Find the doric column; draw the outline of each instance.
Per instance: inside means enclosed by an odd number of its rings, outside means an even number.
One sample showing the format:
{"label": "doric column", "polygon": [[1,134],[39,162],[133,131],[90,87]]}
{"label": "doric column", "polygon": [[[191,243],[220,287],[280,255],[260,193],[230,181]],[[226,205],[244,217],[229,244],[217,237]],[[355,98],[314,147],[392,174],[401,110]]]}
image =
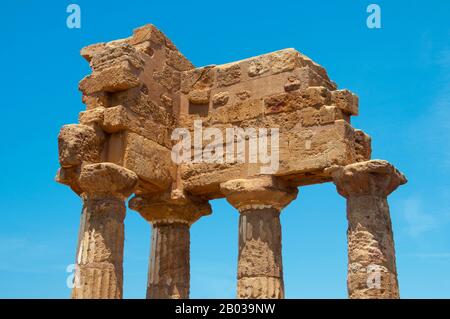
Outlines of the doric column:
{"label": "doric column", "polygon": [[348,239],[348,274],[347,281],[349,298],[355,299],[368,298],[399,298],[399,291],[397,277],[394,242],[387,196],[399,186],[407,182],[406,178],[393,166],[386,161],[378,160],[357,163],[342,167],[333,167],[327,170],[331,175],[339,193],[347,199]]}
{"label": "doric column", "polygon": [[79,235],[76,265],[77,263],[75,286],[72,291],[72,299],[105,299],[122,298],[123,284],[123,271],[124,219],[126,210],[124,202],[134,189],[138,179],[135,173],[112,163],[99,163],[83,166],[79,178],[79,185],[82,191],[83,207]]}
{"label": "doric column", "polygon": [[189,299],[190,277],[190,225],[203,216],[211,213],[211,208],[208,202],[185,194],[178,190],[169,193],[155,195],[149,194],[137,195],[130,200],[129,207],[139,212],[152,226],[152,232],[150,258],[148,275],[147,294],[147,299]]}
{"label": "doric column", "polygon": [[239,210],[240,214],[239,223],[239,240],[237,298],[270,298],[279,299],[284,298],[283,267],[282,267],[280,210],[296,198],[298,190],[287,186],[269,175],[253,179],[241,179],[229,181],[221,184],[221,190],[226,197],[229,203]]}

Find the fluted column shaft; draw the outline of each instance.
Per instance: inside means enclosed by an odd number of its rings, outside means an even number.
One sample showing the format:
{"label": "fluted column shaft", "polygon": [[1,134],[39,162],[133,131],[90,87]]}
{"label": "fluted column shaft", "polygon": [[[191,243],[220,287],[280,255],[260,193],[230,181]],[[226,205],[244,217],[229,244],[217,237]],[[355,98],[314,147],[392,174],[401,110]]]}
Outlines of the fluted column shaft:
{"label": "fluted column shaft", "polygon": [[190,235],[189,224],[185,223],[174,222],[172,223],[154,223],[152,229],[150,260],[148,275],[147,298],[152,299],[168,298],[171,299],[185,299],[189,297],[190,267]]}
{"label": "fluted column shaft", "polygon": [[349,298],[354,299],[376,298],[381,299],[399,299],[399,289],[397,277],[394,242],[389,207],[386,197],[400,185],[406,183],[406,178],[388,162],[379,160],[374,160],[349,165],[344,167],[334,167],[329,170],[339,193],[347,199],[347,209],[348,229],[347,233],[348,245],[348,271],[347,282]]}
{"label": "fluted column shaft", "polygon": [[115,299],[122,298],[123,288],[123,259],[124,237],[124,221],[126,210],[124,202],[133,190],[138,180],[135,173],[112,163],[97,163],[83,166],[78,181],[82,192],[83,208],[81,217],[76,262],[74,287],[72,291],[72,299]]}
{"label": "fluted column shaft", "polygon": [[124,220],[126,208],[123,200],[110,196],[103,196],[99,197],[91,196],[84,196],[83,200],[84,202],[81,220],[77,253],[77,264],[76,275],[79,277],[72,292],[72,298],[83,299],[97,299],[102,298],[113,299],[122,297],[123,277],[123,268]]}
{"label": "fluted column shaft", "polygon": [[189,299],[190,279],[190,226],[201,217],[211,213],[211,207],[207,201],[188,195],[176,188],[169,193],[157,194],[145,194],[137,195],[130,200],[129,207],[139,212],[152,226],[152,233],[149,266],[148,270],[147,299]]}
{"label": "fluted column shaft", "polygon": [[250,208],[240,212],[239,225],[239,245],[237,285],[238,298],[268,298],[277,299],[284,298],[284,286],[283,279],[281,247],[281,235],[280,212],[274,208]]}
{"label": "fluted column shaft", "polygon": [[399,291],[396,267],[394,242],[389,209],[386,197],[380,196],[350,196],[347,200],[347,209],[348,229],[347,233],[348,245],[348,274],[347,281],[349,297],[353,299],[360,298],[399,298]]}
{"label": "fluted column shaft", "polygon": [[282,252],[280,214],[281,209],[290,203],[297,195],[297,189],[287,186],[272,176],[263,176],[258,178],[233,180],[221,184],[221,190],[229,202],[240,211],[239,224],[239,247],[237,281],[237,297],[249,299],[264,298],[279,299],[284,298],[284,289],[282,259]]}

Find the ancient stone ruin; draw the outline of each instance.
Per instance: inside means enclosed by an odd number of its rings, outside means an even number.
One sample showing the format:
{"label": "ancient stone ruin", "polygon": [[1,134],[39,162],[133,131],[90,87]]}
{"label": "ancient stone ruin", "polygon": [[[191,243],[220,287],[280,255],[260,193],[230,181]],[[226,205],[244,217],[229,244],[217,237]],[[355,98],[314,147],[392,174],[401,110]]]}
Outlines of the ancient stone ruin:
{"label": "ancient stone ruin", "polygon": [[[371,139],[363,131],[353,128],[350,123],[351,116],[358,116],[358,98],[348,90],[339,90],[323,68],[294,49],[286,49],[232,63],[196,68],[182,55],[168,38],[152,25],[146,25],[135,30],[131,37],[106,43],[95,44],[82,49],[81,54],[90,64],[93,73],[84,78],[79,85],[86,108],[79,116],[79,124],[64,125],[58,138],[60,167],[56,180],[67,185],[82,198],[83,203],[76,260],[78,283],[72,291],[72,298],[122,298],[125,201],[131,196],[129,207],[138,212],[153,226],[147,290],[147,298],[188,298],[190,274],[190,226],[201,217],[212,213],[208,200],[224,197],[239,211],[239,251],[237,277],[237,298],[284,298],[281,240],[280,211],[297,197],[298,186],[334,181],[339,193],[347,199],[348,239],[348,293],[350,298],[399,298],[393,238],[387,196],[407,179],[387,161],[371,159]],[[184,128],[193,134],[198,124],[226,135],[229,128],[277,128],[278,139],[268,139],[268,144],[277,142],[278,168],[272,174],[261,173],[262,162],[240,161],[186,161],[178,163],[173,160],[172,149],[178,141],[171,139],[175,128]],[[238,132],[230,141],[243,140],[245,147],[237,152],[248,153],[252,139]],[[213,142],[202,138],[200,150]],[[371,282],[375,272],[379,282]],[[221,148],[224,142],[216,139]],[[234,150],[234,143],[226,151]],[[196,157],[195,149],[189,157]]]}

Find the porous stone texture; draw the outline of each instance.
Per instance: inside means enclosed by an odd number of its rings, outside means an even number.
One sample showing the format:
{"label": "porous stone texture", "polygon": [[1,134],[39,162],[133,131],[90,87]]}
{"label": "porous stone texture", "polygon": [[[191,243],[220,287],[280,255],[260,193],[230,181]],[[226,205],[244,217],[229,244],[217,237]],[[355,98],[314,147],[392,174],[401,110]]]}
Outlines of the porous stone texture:
{"label": "porous stone texture", "polygon": [[[223,132],[228,128],[279,128],[279,158],[280,166],[276,174],[288,180],[291,185],[299,186],[329,181],[329,176],[322,171],[331,165],[343,165],[370,159],[370,138],[361,131],[356,131],[350,124],[350,117],[358,114],[358,98],[348,90],[338,90],[335,84],[329,78],[325,69],[294,49],[285,49],[240,61],[221,65],[193,69],[182,72],[181,83],[179,125],[194,132],[194,120],[201,120],[204,128],[215,128]],[[179,165],[180,176],[183,188],[194,194],[211,198],[220,197],[219,185],[229,180],[243,178],[252,178],[260,175],[260,164],[238,163],[183,163]],[[249,142],[245,142],[247,151]]]}
{"label": "porous stone texture", "polygon": [[348,274],[347,281],[349,299],[373,298],[394,299],[399,297],[399,289],[397,277],[394,242],[389,207],[386,197],[399,186],[406,183],[406,177],[389,163],[381,160],[373,160],[349,165],[344,167],[332,167],[328,169],[340,194],[347,198],[348,240]]}
{"label": "porous stone texture", "polygon": [[284,290],[281,249],[281,228],[279,214],[281,213],[276,208],[246,208],[240,212],[239,223],[239,241],[237,297],[249,299],[262,298],[279,299],[284,298]]}
{"label": "porous stone texture", "polygon": [[229,202],[240,211],[239,226],[239,241],[237,298],[279,299],[284,298],[284,287],[282,265],[281,242],[281,228],[279,214],[282,209],[297,197],[298,190],[285,185],[280,181],[271,176],[265,176],[261,178],[233,180],[221,184],[221,189]]}
{"label": "porous stone texture", "polygon": [[[80,81],[79,86],[86,109],[79,113],[79,123],[63,126],[58,137],[60,167],[55,180],[69,186],[84,202],[79,243],[79,265],[83,286],[73,290],[73,298],[121,298],[122,286],[122,269],[124,201],[134,192],[128,206],[140,213],[153,227],[147,298],[187,298],[189,294],[189,227],[202,216],[210,214],[209,200],[225,197],[240,213],[238,298],[280,298],[284,297],[281,255],[281,234],[278,213],[297,195],[297,187],[335,180],[340,193],[348,197],[351,243],[352,265],[363,265],[351,280],[352,297],[389,295],[387,287],[382,294],[358,288],[363,279],[367,260],[373,261],[387,269],[383,281],[397,285],[392,264],[393,246],[387,207],[384,199],[400,179],[392,179],[392,185],[384,184],[389,173],[388,165],[371,162],[371,137],[351,126],[351,117],[359,114],[358,97],[347,89],[341,89],[329,78],[325,69],[298,51],[290,48],[226,64],[195,67],[162,32],[150,23],[134,30],[130,37],[91,45],[81,49],[81,55],[89,62],[92,72]],[[244,146],[233,155],[243,155],[244,161],[192,161],[200,148],[191,146],[190,161],[176,162],[172,160],[172,149],[179,140],[171,139],[175,129],[180,128],[192,135],[199,129],[211,128],[226,138],[229,128],[237,129],[230,138],[234,141],[243,141]],[[252,139],[247,130],[268,132],[266,156],[276,153],[277,169],[269,174],[262,170],[261,149],[256,163],[250,162],[248,153]],[[221,145],[226,155],[231,143],[200,136],[201,151]],[[358,182],[338,182],[350,176],[358,176]],[[363,209],[372,212],[368,220],[363,219]],[[359,235],[368,240],[359,246]],[[363,195],[356,195],[362,189],[371,189]],[[374,192],[373,187],[378,187],[386,192]],[[279,138],[271,141],[277,129]],[[362,173],[369,168],[370,174]]]}
{"label": "porous stone texture", "polygon": [[123,280],[123,269],[124,221],[126,209],[124,200],[133,190],[137,182],[137,174],[111,163],[100,163],[83,166],[79,178],[79,184],[83,201],[83,208],[81,218],[76,263],[76,284],[72,291],[72,298],[79,299],[115,299],[122,298]]}
{"label": "porous stone texture", "polygon": [[185,299],[189,298],[190,269],[190,235],[189,224],[180,222],[162,223],[153,223],[152,232],[150,259],[148,275],[147,294],[147,299]]}
{"label": "porous stone texture", "polygon": [[129,206],[140,213],[144,218],[152,224],[152,230],[151,247],[147,289],[147,298],[156,299],[184,299],[189,297],[190,277],[190,225],[202,216],[211,214],[211,207],[207,202],[197,198],[191,197],[178,190],[173,190],[172,192],[158,195],[150,194],[137,195],[130,200]]}

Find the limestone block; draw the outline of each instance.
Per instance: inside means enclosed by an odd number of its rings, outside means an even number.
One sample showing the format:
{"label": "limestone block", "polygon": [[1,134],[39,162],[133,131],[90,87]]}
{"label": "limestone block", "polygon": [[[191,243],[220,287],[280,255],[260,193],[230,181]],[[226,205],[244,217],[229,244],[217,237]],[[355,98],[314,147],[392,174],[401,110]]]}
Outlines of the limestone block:
{"label": "limestone block", "polygon": [[175,171],[175,167],[171,159],[171,151],[155,142],[137,134],[130,132],[123,133],[123,149],[122,166],[134,172],[143,180],[163,190],[167,189],[171,185]]}
{"label": "limestone block", "polygon": [[236,83],[240,82],[241,73],[241,69],[239,65],[240,64],[233,64],[229,66],[226,65],[221,67],[217,67],[217,86],[221,87],[222,86],[229,86]]}
{"label": "limestone block", "polygon": [[305,129],[295,130],[280,134],[280,167],[276,175],[298,175],[298,178],[293,182],[295,184],[309,181],[307,177],[310,172],[321,171],[334,163],[342,163],[342,165],[355,162],[354,131],[346,121],[338,120],[332,125],[319,126],[309,129]]}
{"label": "limestone block", "polygon": [[97,108],[102,107],[109,107],[110,103],[110,97],[108,93],[102,92],[98,92],[87,95],[83,94],[82,98],[82,102],[86,105],[86,109],[88,110]]}
{"label": "limestone block", "polygon": [[165,65],[162,71],[157,71],[153,73],[153,78],[156,82],[160,84],[170,91],[179,91],[180,89],[181,81],[181,77],[180,72],[171,67],[172,66]]}
{"label": "limestone block", "polygon": [[303,127],[307,127],[319,125],[323,125],[327,124],[334,123],[334,121],[343,119],[347,119],[340,109],[335,106],[331,106],[325,105],[318,109],[312,107],[308,107],[300,111],[302,124]]}
{"label": "limestone block", "polygon": [[360,162],[361,161],[367,161],[371,159],[371,155],[372,151],[371,146],[371,137],[365,133],[361,130],[355,130],[355,145],[356,157],[356,161]]}
{"label": "limestone block", "polygon": [[326,88],[322,87],[309,87],[303,90],[277,94],[264,98],[265,109],[265,113],[268,114],[284,112],[291,112],[300,109],[308,107],[319,107],[323,105],[331,103],[330,92]]}
{"label": "limestone block", "polygon": [[115,45],[111,44],[105,46],[104,49],[95,54],[90,62],[90,65],[94,72],[99,72],[106,69],[119,65],[128,65],[132,68],[138,70],[142,69],[144,65],[144,61],[136,49],[130,45],[125,43],[120,43]]}
{"label": "limestone block", "polygon": [[106,43],[97,43],[82,48],[80,53],[82,57],[86,59],[89,63],[90,62],[95,54],[97,54],[105,49]]}
{"label": "limestone block", "polygon": [[208,89],[204,89],[202,90],[193,90],[189,92],[188,97],[190,103],[199,105],[208,104],[209,104],[210,94],[210,90]]}
{"label": "limestone block", "polygon": [[104,137],[100,132],[89,126],[77,124],[72,124],[63,126],[58,137],[59,159],[61,167],[70,167],[80,165],[84,162],[93,163],[101,161],[102,148]]}
{"label": "limestone block", "polygon": [[288,80],[284,86],[285,91],[290,92],[288,91],[293,91],[301,88],[301,83],[295,76],[291,76],[287,78],[289,79]]}
{"label": "limestone block", "polygon": [[230,97],[228,92],[220,92],[216,94],[215,94],[212,99],[213,106],[223,106],[227,104],[229,100]]}
{"label": "limestone block", "polygon": [[161,45],[166,45],[168,39],[165,36],[162,32],[158,30],[155,26],[151,24],[147,24],[147,25],[142,26],[133,30],[133,35],[129,41],[130,45],[135,45],[146,41],[150,41],[154,43],[163,46]]}
{"label": "limestone block", "polygon": [[104,131],[110,133],[116,133],[120,131],[124,130],[131,125],[127,125],[130,121],[126,108],[120,105],[118,106],[112,107],[105,110],[103,120],[101,123],[101,125]]}
{"label": "limestone block", "polygon": [[184,71],[189,70],[194,68],[194,67],[191,62],[182,55],[179,51],[167,49],[167,61],[166,63],[170,66],[179,71]]}
{"label": "limestone block", "polygon": [[112,92],[123,91],[138,86],[140,83],[138,76],[137,71],[132,69],[126,62],[124,64],[108,68],[100,72],[94,72],[93,74],[86,77],[80,82],[79,89],[85,94],[90,94],[102,91],[105,92]]}
{"label": "limestone block", "polygon": [[157,122],[153,119],[146,119],[145,117],[139,116],[131,110],[121,105],[104,109],[104,114],[103,121],[99,124],[106,133],[116,133],[125,130],[136,133],[161,145],[170,148],[172,144],[170,138],[170,128]]}
{"label": "limestone block", "polygon": [[103,117],[105,109],[104,107],[96,107],[98,108],[89,109],[80,113],[79,116],[79,120],[80,124],[88,125],[90,124],[97,123],[99,124],[103,123]]}
{"label": "limestone block", "polygon": [[198,89],[200,90],[212,87],[214,83],[215,73],[215,66],[205,66],[207,67],[198,68],[188,71],[182,72],[181,77],[181,90],[184,94],[188,94],[191,90]]}
{"label": "limestone block", "polygon": [[349,91],[347,90],[337,90],[332,92],[332,103],[349,115],[358,115],[358,97]]}
{"label": "limestone block", "polygon": [[239,102],[229,106],[219,108],[214,112],[212,112],[209,123],[214,124],[219,124],[234,123],[262,116],[264,112],[263,104],[261,100],[257,99],[253,100],[254,99],[241,102]]}

